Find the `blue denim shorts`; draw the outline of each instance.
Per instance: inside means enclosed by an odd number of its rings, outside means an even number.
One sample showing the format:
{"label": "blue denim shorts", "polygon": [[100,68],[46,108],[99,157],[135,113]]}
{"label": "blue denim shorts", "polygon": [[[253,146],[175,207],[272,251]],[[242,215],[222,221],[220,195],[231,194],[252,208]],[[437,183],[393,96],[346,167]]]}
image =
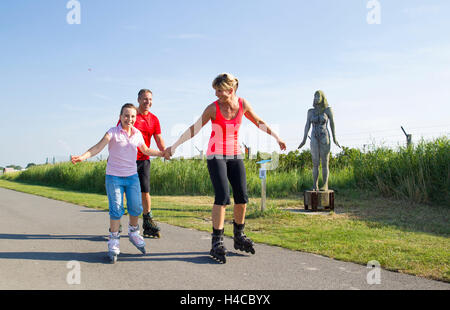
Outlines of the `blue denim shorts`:
{"label": "blue denim shorts", "polygon": [[126,197],[128,214],[132,216],[138,216],[143,212],[140,184],[137,172],[135,175],[124,177],[106,175],[105,180],[105,185],[109,203],[109,215],[112,220],[118,220],[125,214],[124,205],[124,193]]}

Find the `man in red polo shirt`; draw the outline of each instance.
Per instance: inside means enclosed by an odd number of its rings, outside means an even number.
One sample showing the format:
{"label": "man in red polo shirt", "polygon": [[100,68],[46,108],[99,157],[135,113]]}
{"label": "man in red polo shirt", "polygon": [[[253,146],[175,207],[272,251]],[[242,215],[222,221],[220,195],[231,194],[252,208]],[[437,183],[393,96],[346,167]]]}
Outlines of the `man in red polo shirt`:
{"label": "man in red polo shirt", "polygon": [[[162,137],[160,125],[158,118],[153,114],[149,110],[152,105],[152,92],[147,89],[141,89],[138,94],[138,112],[134,126],[136,128],[140,130],[144,138],[145,144],[149,147],[151,142],[151,138],[153,137],[160,151],[165,151],[165,143]],[[144,237],[160,237],[160,228],[153,221],[151,208],[150,185],[150,165],[151,165],[149,156],[145,155],[138,150],[137,161],[137,167],[141,188],[143,211],[143,233]]]}

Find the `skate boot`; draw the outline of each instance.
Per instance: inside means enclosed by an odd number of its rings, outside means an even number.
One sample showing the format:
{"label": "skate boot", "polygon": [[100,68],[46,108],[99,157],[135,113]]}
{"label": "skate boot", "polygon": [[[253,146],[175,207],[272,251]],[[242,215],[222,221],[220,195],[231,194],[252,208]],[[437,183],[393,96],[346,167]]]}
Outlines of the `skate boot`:
{"label": "skate boot", "polygon": [[137,226],[133,226],[129,225],[128,228],[128,233],[130,242],[140,251],[145,255],[146,253],[145,246],[145,242],[142,236],[140,236],[139,231],[139,225]]}
{"label": "skate boot", "polygon": [[220,230],[213,229],[212,240],[212,247],[210,251],[210,254],[212,258],[221,263],[226,263],[226,254],[227,250],[224,245],[223,241],[224,229]]}
{"label": "skate boot", "polygon": [[120,254],[119,241],[120,237],[120,233],[111,233],[110,231],[110,234],[108,244],[108,257],[110,262],[114,264],[117,260],[118,255]]}
{"label": "skate boot", "polygon": [[246,236],[243,232],[244,230],[245,224],[238,224],[233,221],[234,229],[234,249],[244,251],[248,253],[255,254],[254,245],[253,241]]}
{"label": "skate boot", "polygon": [[146,237],[155,238],[153,237],[159,238],[161,237],[160,233],[160,229],[153,220],[150,213],[147,214],[143,214],[143,236]]}

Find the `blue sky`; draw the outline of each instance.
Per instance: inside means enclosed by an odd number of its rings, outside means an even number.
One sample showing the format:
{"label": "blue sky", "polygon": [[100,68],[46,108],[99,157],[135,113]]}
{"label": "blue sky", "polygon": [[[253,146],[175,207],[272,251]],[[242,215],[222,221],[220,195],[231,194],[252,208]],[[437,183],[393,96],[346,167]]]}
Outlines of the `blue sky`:
{"label": "blue sky", "polygon": [[[367,0],[269,1],[254,0],[236,1],[132,1],[80,0],[81,24],[67,24],[67,0],[26,1],[0,1],[0,110],[2,115],[0,165],[36,163],[44,163],[46,159],[67,160],[70,154],[80,154],[96,143],[117,120],[120,108],[126,102],[136,103],[137,91],[142,88],[150,88],[154,93],[152,112],[159,117],[167,147],[173,143],[181,132],[189,126],[215,98],[211,83],[216,75],[223,72],[233,73],[241,80],[238,94],[251,102],[257,114],[273,127],[287,143],[289,151],[295,149],[302,138],[307,110],[311,107],[314,91],[322,88],[334,110],[338,142],[345,146],[364,148],[365,144],[403,145],[405,141],[400,125],[412,134],[414,142],[450,133],[450,38],[450,2],[443,0],[420,1],[416,0],[379,1],[381,8],[381,24],[367,24]],[[241,131],[241,140],[255,150],[276,151],[278,145],[246,120]],[[198,136],[178,149],[176,156],[197,154],[195,147],[206,149],[211,125],[207,125]]]}

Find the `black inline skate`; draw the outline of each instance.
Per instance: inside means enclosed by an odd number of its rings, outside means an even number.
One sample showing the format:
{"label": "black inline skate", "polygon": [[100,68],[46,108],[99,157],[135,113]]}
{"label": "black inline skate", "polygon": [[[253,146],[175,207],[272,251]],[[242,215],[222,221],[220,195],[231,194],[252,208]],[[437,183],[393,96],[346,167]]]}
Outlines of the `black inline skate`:
{"label": "black inline skate", "polygon": [[212,258],[221,263],[226,263],[226,254],[227,250],[224,245],[223,241],[224,229],[219,230],[213,229],[212,240],[212,247],[210,251],[210,254]]}
{"label": "black inline skate", "polygon": [[233,221],[234,230],[234,249],[244,251],[248,253],[255,254],[254,244],[253,241],[246,236],[243,231],[244,231],[245,223],[243,224],[238,224]]}
{"label": "black inline skate", "polygon": [[143,235],[144,237],[155,238],[161,238],[160,229],[153,220],[151,214],[149,213],[147,214],[143,214]]}

